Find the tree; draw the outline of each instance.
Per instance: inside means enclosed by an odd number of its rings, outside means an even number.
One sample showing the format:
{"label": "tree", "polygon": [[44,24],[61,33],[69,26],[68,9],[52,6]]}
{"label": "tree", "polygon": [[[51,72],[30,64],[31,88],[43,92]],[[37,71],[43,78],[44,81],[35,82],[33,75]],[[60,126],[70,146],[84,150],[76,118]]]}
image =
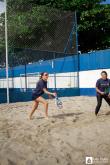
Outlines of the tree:
{"label": "tree", "polygon": [[[47,0],[21,0],[17,1],[13,0],[8,0],[8,32],[9,46],[12,47],[25,47],[36,47],[36,36],[37,38],[37,45],[39,44],[40,45],[44,39],[42,35],[48,33],[51,38],[52,34],[51,32],[52,22],[52,18],[56,18],[60,15],[59,10],[73,11],[77,10],[78,22],[78,33],[79,45],[80,45],[79,49],[83,52],[90,51],[88,50],[101,49],[108,48],[110,44],[110,29],[110,5],[102,5],[99,3],[103,0]],[[3,13],[0,17],[0,48],[4,48],[4,15]],[[56,26],[55,23],[54,26]]]}
{"label": "tree", "polygon": [[34,0],[33,3],[44,5],[61,9],[66,10],[70,10],[72,11],[77,10],[78,20],[78,35],[79,43],[80,47],[79,48],[82,52],[86,52],[92,50],[101,49],[105,49],[110,47],[110,5],[101,5],[100,3],[105,0],[101,0],[61,0]]}
{"label": "tree", "polygon": [[100,5],[90,10],[83,11],[80,15],[78,30],[79,34],[79,39],[80,49],[84,52],[86,52],[90,50],[105,49],[110,47],[110,5]]}

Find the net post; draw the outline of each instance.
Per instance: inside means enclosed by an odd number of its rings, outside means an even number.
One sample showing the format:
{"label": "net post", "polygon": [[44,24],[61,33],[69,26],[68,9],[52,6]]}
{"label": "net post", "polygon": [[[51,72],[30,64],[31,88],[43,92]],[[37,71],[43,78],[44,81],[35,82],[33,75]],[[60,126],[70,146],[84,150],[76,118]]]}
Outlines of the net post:
{"label": "net post", "polygon": [[9,80],[8,67],[8,40],[7,27],[7,2],[8,1],[4,0],[5,6],[5,42],[6,56],[6,74],[7,88],[7,104],[9,104]]}

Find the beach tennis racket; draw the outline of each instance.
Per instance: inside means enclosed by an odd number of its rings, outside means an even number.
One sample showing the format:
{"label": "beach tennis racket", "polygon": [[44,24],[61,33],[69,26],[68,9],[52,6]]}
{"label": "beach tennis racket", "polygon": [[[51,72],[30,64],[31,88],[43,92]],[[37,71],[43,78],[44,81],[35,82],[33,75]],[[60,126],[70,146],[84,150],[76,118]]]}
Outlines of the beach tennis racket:
{"label": "beach tennis racket", "polygon": [[[108,95],[109,98],[110,98],[110,87],[105,88],[105,91],[104,91],[105,95]],[[109,95],[108,95],[109,94]]]}
{"label": "beach tennis racket", "polygon": [[58,109],[62,109],[63,108],[63,104],[60,98],[59,99],[57,95],[55,98],[55,103]]}
{"label": "beach tennis racket", "polygon": [[108,97],[110,100],[110,88],[109,86],[109,89],[108,94],[109,92]]}

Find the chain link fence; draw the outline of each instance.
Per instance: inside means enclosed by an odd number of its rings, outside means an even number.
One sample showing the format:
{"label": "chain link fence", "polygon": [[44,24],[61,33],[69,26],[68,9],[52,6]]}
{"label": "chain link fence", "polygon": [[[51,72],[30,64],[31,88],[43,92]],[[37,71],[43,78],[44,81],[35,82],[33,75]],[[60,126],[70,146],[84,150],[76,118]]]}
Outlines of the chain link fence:
{"label": "chain link fence", "polygon": [[[28,72],[26,69],[28,65],[33,64],[42,64],[42,68],[44,63],[45,66],[45,61],[53,61],[58,58],[62,58],[61,67],[59,71],[58,71],[53,67],[53,71],[47,70],[52,72],[54,79],[53,84],[55,79],[58,79],[56,72],[66,72],[63,68],[65,62],[65,58],[69,56],[74,56],[76,60],[75,60],[73,68],[76,67],[75,71],[78,72],[78,56],[75,56],[78,52],[77,47],[77,28],[76,13],[74,12],[60,10],[53,8],[51,8],[45,5],[38,5],[33,1],[19,0],[21,1],[15,0],[17,1],[11,0],[7,0],[7,20],[8,28],[7,26],[8,32],[8,50],[9,72],[9,85],[10,89],[18,88],[22,89],[31,88],[27,83],[32,80],[34,75],[35,80],[35,70],[31,71],[28,68]],[[0,88],[6,88],[6,78],[5,67],[6,67],[5,60],[5,15],[3,12],[0,16]],[[78,87],[78,76],[76,73],[72,76],[74,82],[75,79],[75,85],[70,86],[74,88]],[[25,68],[24,69],[18,76],[16,72],[16,67],[20,66]],[[19,83],[26,84],[21,87],[20,85],[16,86],[16,79],[19,79]],[[65,81],[70,81],[71,76],[70,72],[69,75],[66,75]],[[40,71],[36,71],[38,76],[42,69],[38,70]],[[65,74],[60,75],[60,77],[64,78]],[[54,85],[50,85],[50,87]],[[77,81],[77,86],[76,84]]]}
{"label": "chain link fence", "polygon": [[[36,3],[29,1],[24,1],[20,0],[20,1],[7,0],[7,14],[8,32],[8,36],[9,58],[9,63],[11,63],[11,66],[14,61],[16,61],[19,65],[21,60],[21,65],[24,60],[27,62],[27,58],[31,62],[37,59],[43,58],[48,59],[53,57],[50,57],[50,52],[47,58],[45,57],[46,53],[45,54],[46,51],[51,52],[58,52],[77,54],[77,46],[76,17],[75,12],[65,11],[60,10],[43,5],[36,5]],[[2,59],[0,62],[0,66],[4,67],[5,61],[5,40],[4,36],[5,36],[4,30],[5,28],[4,17],[4,13],[0,15],[0,56]],[[33,56],[33,55],[36,49],[39,53],[36,54],[37,57]],[[44,58],[42,52],[39,51],[44,51]],[[31,50],[32,48],[32,52],[31,54]]]}

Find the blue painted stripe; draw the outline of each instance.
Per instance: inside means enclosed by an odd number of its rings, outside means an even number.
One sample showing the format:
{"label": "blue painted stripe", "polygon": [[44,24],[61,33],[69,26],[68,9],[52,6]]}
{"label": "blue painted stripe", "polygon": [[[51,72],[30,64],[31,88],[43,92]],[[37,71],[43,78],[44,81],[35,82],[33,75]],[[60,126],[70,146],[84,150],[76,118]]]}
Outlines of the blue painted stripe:
{"label": "blue painted stripe", "polygon": [[[47,61],[39,62],[32,64],[30,64],[26,65],[26,73],[42,72],[45,71],[50,73],[51,74],[55,72],[57,73],[61,73],[74,72],[78,71],[78,61],[79,63],[79,71],[95,70],[100,69],[106,69],[110,68],[110,49],[106,50],[103,50],[90,53],[83,54],[79,55],[79,62],[78,60],[78,56],[76,55],[66,57],[62,58],[55,59],[55,67],[53,70],[52,66],[52,62],[51,60]],[[22,74],[25,74],[25,66],[18,66],[13,68],[9,68],[9,77],[19,77],[21,73]],[[0,72],[0,78],[5,78],[6,76],[6,74],[5,69],[1,69]]]}
{"label": "blue painted stripe", "polygon": [[96,92],[95,88],[80,88],[80,96],[96,96]]}
{"label": "blue painted stripe", "polygon": [[[52,63],[51,59],[50,61],[39,62],[32,64],[30,64],[26,65],[26,73],[29,74],[27,73],[42,72],[49,72],[51,74],[55,72],[58,73],[70,72],[74,72],[78,70],[78,63],[77,65],[78,61],[76,60],[78,60],[77,56],[72,56],[68,57],[55,59],[55,66],[54,70],[52,67]],[[21,73],[22,74],[25,74],[25,66],[16,66],[18,67],[14,67],[13,70],[9,68],[9,77],[19,77]],[[5,78],[6,76],[6,74],[5,69],[1,69],[0,72],[0,78]]]}
{"label": "blue painted stripe", "polygon": [[[14,88],[12,89],[10,89],[10,102],[20,102],[31,101],[32,99],[32,89],[27,89],[25,92],[23,89],[21,93],[21,89],[17,88],[18,89]],[[61,88],[57,89],[58,96],[60,97],[64,97],[67,96],[65,97],[69,96],[67,97],[72,96],[79,96],[79,89],[77,88],[68,88],[70,89],[66,88],[62,88],[60,89]],[[0,103],[6,103],[6,89],[0,89]],[[49,89],[49,91],[54,91],[54,89]],[[47,98],[47,95],[44,95],[45,98]]]}
{"label": "blue painted stripe", "polygon": [[7,94],[6,96],[7,90],[5,89],[0,89],[0,103],[6,103],[7,99]]}
{"label": "blue painted stripe", "polygon": [[[4,69],[0,69],[0,78],[6,78],[6,70]],[[12,70],[13,69],[9,68],[9,77],[12,77]]]}
{"label": "blue painted stripe", "polygon": [[106,49],[108,50],[103,50],[90,53],[88,53],[80,55],[80,62],[79,60],[80,64],[80,71],[94,70],[101,69],[105,69],[110,68],[110,49]]}

